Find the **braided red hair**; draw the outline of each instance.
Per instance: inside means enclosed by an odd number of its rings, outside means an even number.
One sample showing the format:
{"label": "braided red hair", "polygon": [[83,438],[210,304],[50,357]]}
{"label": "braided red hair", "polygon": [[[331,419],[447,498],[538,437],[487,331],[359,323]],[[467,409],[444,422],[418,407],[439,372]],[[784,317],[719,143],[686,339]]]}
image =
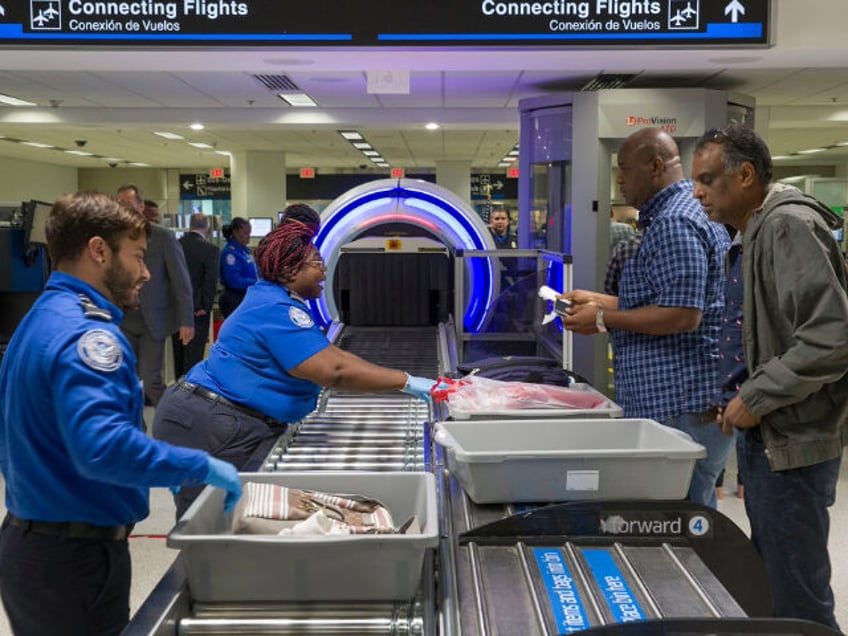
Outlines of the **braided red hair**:
{"label": "braided red hair", "polygon": [[264,237],[255,250],[255,258],[262,279],[281,282],[289,281],[304,264],[309,256],[313,246],[312,241],[319,228],[320,217],[310,206],[303,204],[293,204],[286,209],[281,224]]}

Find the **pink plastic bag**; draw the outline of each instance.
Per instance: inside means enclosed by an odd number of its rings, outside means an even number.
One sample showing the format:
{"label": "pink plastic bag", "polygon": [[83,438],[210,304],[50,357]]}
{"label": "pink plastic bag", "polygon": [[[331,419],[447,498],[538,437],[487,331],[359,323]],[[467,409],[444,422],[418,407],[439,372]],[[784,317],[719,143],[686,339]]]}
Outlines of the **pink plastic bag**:
{"label": "pink plastic bag", "polygon": [[528,409],[588,409],[609,408],[610,401],[595,393],[575,388],[519,382],[508,382],[475,376],[466,376],[458,380],[440,378],[433,392],[436,401],[447,401],[451,407],[461,411],[506,411]]}

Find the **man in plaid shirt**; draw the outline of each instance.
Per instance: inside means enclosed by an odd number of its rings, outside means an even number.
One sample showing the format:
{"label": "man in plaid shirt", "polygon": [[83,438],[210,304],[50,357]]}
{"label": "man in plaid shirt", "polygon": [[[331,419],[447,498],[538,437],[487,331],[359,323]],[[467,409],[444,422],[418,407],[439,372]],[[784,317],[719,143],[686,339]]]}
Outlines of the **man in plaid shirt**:
{"label": "man in plaid shirt", "polygon": [[618,183],[627,204],[638,208],[643,232],[641,246],[623,267],[617,296],[577,289],[564,295],[574,305],[563,322],[565,329],[588,335],[611,330],[615,351],[616,398],[627,417],[652,419],[685,432],[707,449],[707,457],[696,462],[688,494],[690,501],[716,507],[715,483],[733,446],[733,439],[717,434],[710,400],[718,379],[718,341],[723,303],[723,257],[731,242],[724,226],[710,222],[700,205],[692,199],[693,186],[684,176],[677,146],[671,136],[655,127],[637,131],[625,140],[618,154]]}

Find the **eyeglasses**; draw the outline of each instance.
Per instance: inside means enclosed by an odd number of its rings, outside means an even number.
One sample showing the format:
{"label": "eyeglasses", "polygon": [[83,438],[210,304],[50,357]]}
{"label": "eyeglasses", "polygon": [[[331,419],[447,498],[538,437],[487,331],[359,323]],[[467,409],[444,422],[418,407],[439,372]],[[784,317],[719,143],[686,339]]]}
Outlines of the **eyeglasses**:
{"label": "eyeglasses", "polygon": [[307,261],[307,263],[322,270],[323,271],[327,271],[327,267],[326,263],[322,260],[309,260],[311,261]]}

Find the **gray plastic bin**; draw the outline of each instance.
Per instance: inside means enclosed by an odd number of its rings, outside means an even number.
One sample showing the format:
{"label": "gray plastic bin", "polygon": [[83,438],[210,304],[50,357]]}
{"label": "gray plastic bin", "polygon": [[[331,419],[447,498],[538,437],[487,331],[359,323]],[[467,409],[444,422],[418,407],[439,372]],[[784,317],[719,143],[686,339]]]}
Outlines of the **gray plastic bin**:
{"label": "gray plastic bin", "polygon": [[562,408],[540,409],[522,409],[491,411],[466,410],[453,406],[448,399],[447,404],[449,417],[456,420],[479,419],[499,419],[503,418],[512,419],[518,418],[523,419],[560,418],[620,418],[623,414],[623,408],[586,383],[575,383],[568,388],[582,390],[607,400],[607,405],[594,409],[566,409]]}
{"label": "gray plastic bin", "polygon": [[354,535],[314,536],[236,535],[231,532],[232,515],[223,513],[223,490],[207,487],[168,535],[167,546],[181,550],[192,598],[198,601],[345,601],[410,600],[418,590],[425,553],[439,544],[435,477],[431,473],[415,472],[360,473],[356,472],[289,472],[285,473],[240,473],[242,482],[251,481],[333,493],[360,494],[379,499],[390,511],[399,525],[415,514],[421,527],[421,533],[408,535]]}
{"label": "gray plastic bin", "polygon": [[436,423],[435,441],[446,448],[447,466],[475,503],[541,502],[611,499],[683,499],[687,494],[695,460],[706,456],[706,450],[686,434],[648,419],[545,419],[541,420],[480,420]]}

